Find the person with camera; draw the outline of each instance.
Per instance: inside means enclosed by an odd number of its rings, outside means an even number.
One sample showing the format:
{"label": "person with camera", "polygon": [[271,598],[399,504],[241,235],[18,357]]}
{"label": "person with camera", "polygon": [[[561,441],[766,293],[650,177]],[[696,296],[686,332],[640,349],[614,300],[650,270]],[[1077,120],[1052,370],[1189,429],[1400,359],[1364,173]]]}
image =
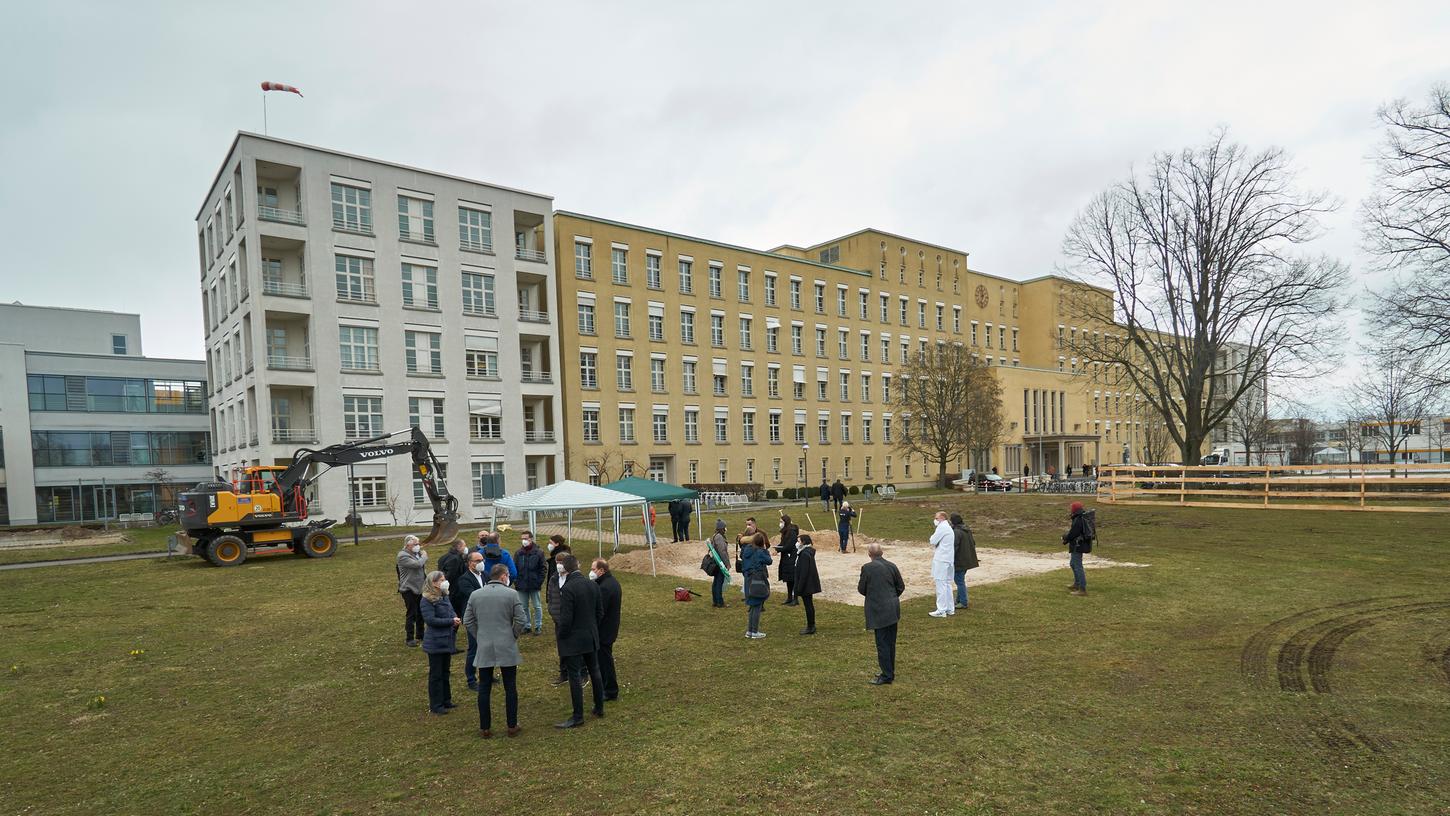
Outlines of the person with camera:
{"label": "person with camera", "polygon": [[1092,538],[1084,506],[1081,502],[1073,501],[1070,506],[1070,528],[1063,536],[1063,543],[1067,545],[1070,555],[1070,565],[1075,581],[1070,589],[1070,594],[1077,596],[1087,596],[1085,572],[1083,565],[1083,555],[1091,549]]}

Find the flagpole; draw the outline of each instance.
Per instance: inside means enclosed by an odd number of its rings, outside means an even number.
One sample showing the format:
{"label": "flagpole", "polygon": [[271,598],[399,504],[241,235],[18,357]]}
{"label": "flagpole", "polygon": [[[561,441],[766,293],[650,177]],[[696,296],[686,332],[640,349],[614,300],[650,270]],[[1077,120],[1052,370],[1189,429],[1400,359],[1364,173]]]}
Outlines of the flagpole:
{"label": "flagpole", "polygon": [[262,93],[264,116],[264,135],[268,135],[267,113],[266,92],[264,89]]}

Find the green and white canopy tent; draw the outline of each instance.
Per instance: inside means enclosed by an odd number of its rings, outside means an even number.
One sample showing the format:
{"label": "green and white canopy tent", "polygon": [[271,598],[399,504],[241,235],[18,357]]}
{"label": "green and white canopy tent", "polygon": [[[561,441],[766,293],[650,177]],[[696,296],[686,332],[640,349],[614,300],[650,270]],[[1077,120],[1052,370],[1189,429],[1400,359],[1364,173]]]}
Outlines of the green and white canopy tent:
{"label": "green and white canopy tent", "polygon": [[497,528],[497,513],[501,509],[512,514],[526,514],[530,529],[537,527],[537,515],[541,512],[565,512],[572,546],[573,513],[582,510],[595,509],[600,557],[604,557],[602,523],[604,509],[610,512],[613,526],[614,552],[619,550],[619,528],[626,508],[639,513],[650,550],[652,574],[655,570],[653,530],[648,523],[649,500],[642,497],[624,492],[573,481],[566,480],[529,491],[498,499],[493,502],[493,528]]}
{"label": "green and white canopy tent", "polygon": [[[698,491],[680,486],[654,480],[632,476],[604,485],[605,488],[633,494],[653,502],[668,502],[678,499],[697,500],[699,496]],[[696,512],[701,538],[703,538],[703,513]]]}

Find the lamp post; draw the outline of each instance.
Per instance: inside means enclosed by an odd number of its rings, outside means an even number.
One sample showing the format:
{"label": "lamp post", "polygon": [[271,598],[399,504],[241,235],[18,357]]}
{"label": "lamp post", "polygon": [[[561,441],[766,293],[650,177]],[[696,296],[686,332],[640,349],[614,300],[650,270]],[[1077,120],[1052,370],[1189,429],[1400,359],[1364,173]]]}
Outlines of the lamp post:
{"label": "lamp post", "polygon": [[803,483],[802,493],[804,498],[804,504],[807,509],[809,505],[808,472],[808,459],[809,443],[802,444],[802,466],[801,470]]}

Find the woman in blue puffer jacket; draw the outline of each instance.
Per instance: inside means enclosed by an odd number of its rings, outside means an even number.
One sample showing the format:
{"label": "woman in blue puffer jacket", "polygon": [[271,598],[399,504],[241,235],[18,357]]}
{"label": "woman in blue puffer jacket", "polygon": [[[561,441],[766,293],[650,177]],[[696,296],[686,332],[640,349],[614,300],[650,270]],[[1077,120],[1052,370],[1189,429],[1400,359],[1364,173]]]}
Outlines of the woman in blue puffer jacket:
{"label": "woman in blue puffer jacket", "polygon": [[445,715],[456,705],[452,702],[449,678],[449,668],[451,657],[455,650],[456,629],[461,619],[456,615],[448,596],[449,584],[444,573],[435,570],[427,575],[420,603],[420,611],[425,627],[422,650],[427,654],[429,665],[428,688],[430,714]]}

